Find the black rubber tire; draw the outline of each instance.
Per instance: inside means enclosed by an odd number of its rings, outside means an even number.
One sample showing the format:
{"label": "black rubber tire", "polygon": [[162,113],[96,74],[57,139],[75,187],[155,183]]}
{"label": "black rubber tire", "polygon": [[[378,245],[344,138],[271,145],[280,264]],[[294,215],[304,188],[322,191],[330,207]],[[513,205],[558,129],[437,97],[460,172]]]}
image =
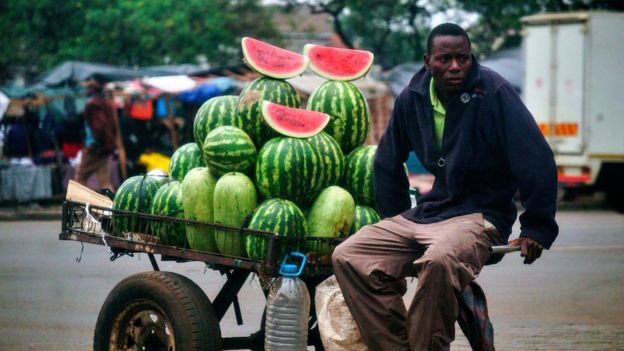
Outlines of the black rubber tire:
{"label": "black rubber tire", "polygon": [[[209,300],[203,291],[189,279],[176,273],[155,271],[135,274],[121,281],[109,294],[100,311],[95,328],[93,347],[95,351],[125,350],[135,345],[144,345],[146,350],[175,350],[179,351],[194,350],[221,350],[221,333],[218,319]],[[162,343],[156,347],[152,343]]]}

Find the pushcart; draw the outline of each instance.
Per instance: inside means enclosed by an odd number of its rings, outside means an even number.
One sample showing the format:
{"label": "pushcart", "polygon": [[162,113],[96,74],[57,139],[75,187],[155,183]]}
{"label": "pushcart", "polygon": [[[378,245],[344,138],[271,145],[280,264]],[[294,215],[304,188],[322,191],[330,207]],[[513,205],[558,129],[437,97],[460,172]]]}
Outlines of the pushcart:
{"label": "pushcart", "polygon": [[[62,229],[58,239],[76,241],[110,247],[112,261],[120,257],[144,252],[149,258],[153,271],[135,274],[123,280],[114,287],[103,304],[96,323],[94,335],[94,350],[231,350],[240,349],[263,350],[264,338],[264,316],[258,330],[247,337],[222,337],[219,324],[229,308],[233,307],[238,325],[242,324],[242,314],[237,295],[250,275],[257,274],[266,296],[272,278],[277,274],[281,257],[286,252],[296,250],[305,251],[308,261],[302,278],[313,296],[315,286],[332,274],[329,259],[332,250],[341,239],[304,237],[294,238],[281,236],[274,233],[214,224],[169,216],[161,216],[117,210],[67,200],[62,207]],[[167,237],[168,233],[180,229],[198,233],[227,232],[235,243],[253,237],[264,242],[265,253],[262,258],[252,259],[244,255],[191,249],[186,239],[183,245],[172,246]],[[158,254],[161,261],[187,262],[192,261],[204,262],[207,266],[228,277],[216,297],[211,302],[200,287],[188,278],[177,273],[160,271],[157,259]],[[308,343],[318,350],[323,350],[316,324],[314,307],[312,303],[310,317]]]}

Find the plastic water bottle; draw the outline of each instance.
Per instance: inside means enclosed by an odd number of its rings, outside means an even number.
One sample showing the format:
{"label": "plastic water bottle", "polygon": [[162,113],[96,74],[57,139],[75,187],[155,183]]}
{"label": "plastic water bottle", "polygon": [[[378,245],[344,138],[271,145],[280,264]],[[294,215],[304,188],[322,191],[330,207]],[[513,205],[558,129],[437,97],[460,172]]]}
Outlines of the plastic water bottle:
{"label": "plastic water bottle", "polygon": [[[279,272],[280,276],[274,279],[267,301],[265,333],[265,351],[290,351],[307,350],[308,322],[310,307],[310,297],[305,284],[298,277],[302,272],[306,262],[306,256],[297,252],[293,252],[284,259]],[[301,258],[301,265],[286,263],[290,255]]]}

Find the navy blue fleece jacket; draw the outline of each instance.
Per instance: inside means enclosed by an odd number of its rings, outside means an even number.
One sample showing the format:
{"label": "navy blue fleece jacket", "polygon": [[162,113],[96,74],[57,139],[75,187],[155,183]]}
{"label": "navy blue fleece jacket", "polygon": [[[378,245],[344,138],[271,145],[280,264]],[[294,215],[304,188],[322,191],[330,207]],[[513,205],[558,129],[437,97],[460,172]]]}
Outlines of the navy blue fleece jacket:
{"label": "navy blue fleece jacket", "polygon": [[[436,145],[434,138],[433,113],[429,95],[430,73],[423,67],[397,98],[387,129],[380,140],[374,161],[374,178],[376,206],[383,218],[400,214],[417,223],[430,223],[469,213],[482,212],[485,218],[494,224],[506,242],[518,213],[512,197],[518,190],[524,211],[520,216],[521,236],[533,239],[548,249],[558,235],[558,227],[555,221],[557,182],[556,168],[552,152],[538,128],[532,116],[510,84],[497,74],[473,61],[473,66],[464,87],[448,102],[441,151]],[[417,207],[410,209],[409,184],[403,165],[410,151],[414,151],[425,168],[436,177],[432,190],[420,198]]]}

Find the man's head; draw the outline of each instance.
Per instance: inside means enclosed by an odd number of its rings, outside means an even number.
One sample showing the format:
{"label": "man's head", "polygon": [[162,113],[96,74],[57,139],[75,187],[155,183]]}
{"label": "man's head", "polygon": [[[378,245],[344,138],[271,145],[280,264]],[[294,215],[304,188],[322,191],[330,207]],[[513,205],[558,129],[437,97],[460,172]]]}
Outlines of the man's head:
{"label": "man's head", "polygon": [[466,80],[472,66],[471,45],[470,40],[466,32],[458,25],[451,23],[444,23],[433,28],[428,37],[427,42],[427,52],[424,56],[425,66],[431,73],[435,81],[437,90],[444,95],[451,94],[459,90]]}

